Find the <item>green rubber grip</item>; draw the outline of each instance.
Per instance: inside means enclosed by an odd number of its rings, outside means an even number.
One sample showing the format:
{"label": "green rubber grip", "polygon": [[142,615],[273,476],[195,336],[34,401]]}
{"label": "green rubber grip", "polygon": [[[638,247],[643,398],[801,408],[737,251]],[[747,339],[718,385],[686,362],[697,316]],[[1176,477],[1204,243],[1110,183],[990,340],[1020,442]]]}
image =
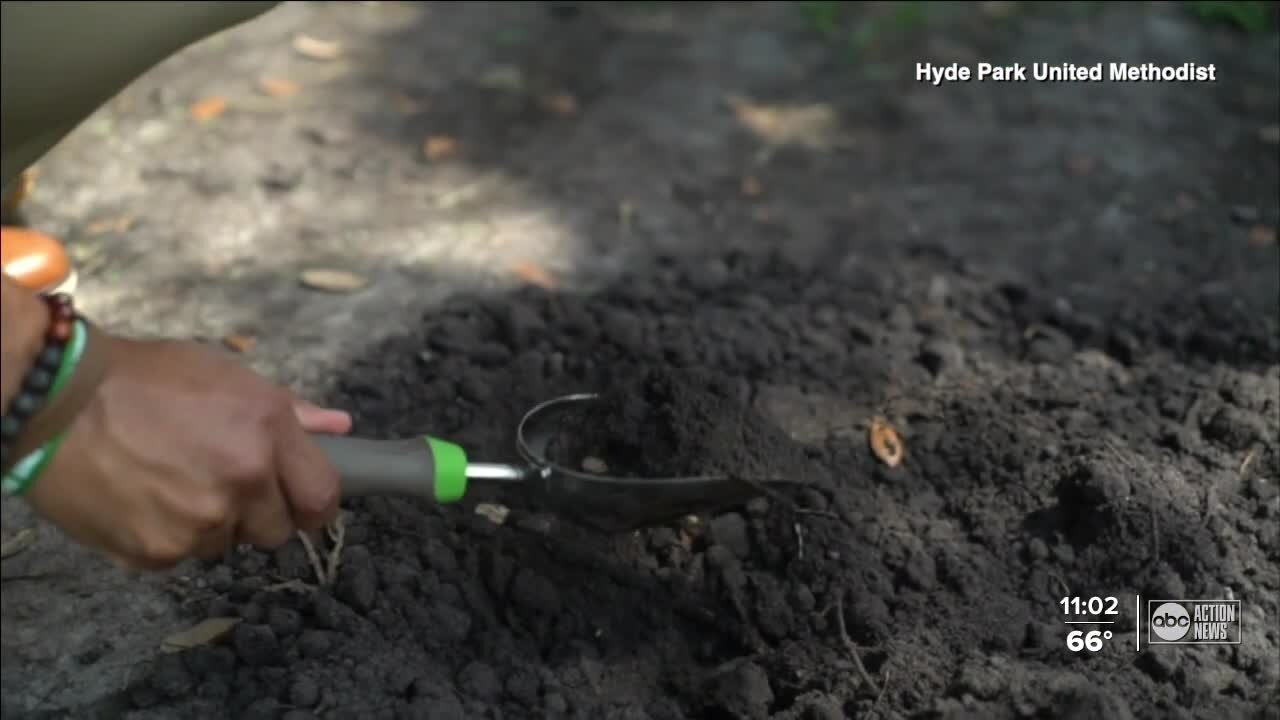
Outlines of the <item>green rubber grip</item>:
{"label": "green rubber grip", "polygon": [[425,437],[396,440],[377,440],[316,434],[311,436],[340,477],[343,498],[376,495],[407,495],[445,504],[460,501],[466,494],[468,486],[466,453],[459,445],[437,438]]}
{"label": "green rubber grip", "polygon": [[429,447],[434,461],[434,495],[437,502],[444,503],[456,502],[464,498],[467,488],[467,458],[465,452],[459,445],[428,436],[423,438]]}

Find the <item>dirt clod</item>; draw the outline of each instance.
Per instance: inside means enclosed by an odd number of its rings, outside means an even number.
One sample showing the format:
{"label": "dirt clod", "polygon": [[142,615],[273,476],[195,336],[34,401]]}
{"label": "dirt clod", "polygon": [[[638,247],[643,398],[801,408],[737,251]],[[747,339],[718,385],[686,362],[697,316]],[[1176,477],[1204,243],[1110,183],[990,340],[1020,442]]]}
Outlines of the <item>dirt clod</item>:
{"label": "dirt clod", "polygon": [[377,599],[378,577],[370,551],[365,546],[354,546],[346,549],[336,586],[336,595],[356,611],[367,614],[373,609]]}
{"label": "dirt clod", "polygon": [[739,558],[749,558],[751,551],[747,521],[738,513],[726,513],[715,518],[711,521],[708,534],[709,541],[723,545]]}
{"label": "dirt clod", "polygon": [[270,626],[242,623],[233,632],[233,641],[238,658],[248,665],[256,667],[277,664],[281,659],[281,650],[279,640]]}
{"label": "dirt clod", "polygon": [[553,459],[567,467],[580,467],[587,458],[603,460],[613,474],[625,477],[669,478],[724,474],[729,476],[763,480],[786,476],[802,468],[796,464],[800,455],[786,435],[748,407],[739,385],[723,377],[704,372],[657,368],[642,371],[634,381],[621,381],[590,407],[569,417],[561,427]]}
{"label": "dirt clod", "polygon": [[924,343],[921,349],[920,356],[921,361],[930,372],[937,375],[957,367],[963,362],[964,356],[963,349],[953,342],[937,339],[932,339]]}
{"label": "dirt clod", "polygon": [[319,702],[321,691],[319,684],[312,678],[304,676],[296,679],[289,688],[289,702],[298,708],[312,708]]}
{"label": "dirt clod", "polygon": [[716,711],[735,717],[748,718],[752,720],[761,720],[769,716],[768,709],[774,698],[768,674],[756,663],[747,662],[737,664],[714,675],[709,682],[708,695]]}

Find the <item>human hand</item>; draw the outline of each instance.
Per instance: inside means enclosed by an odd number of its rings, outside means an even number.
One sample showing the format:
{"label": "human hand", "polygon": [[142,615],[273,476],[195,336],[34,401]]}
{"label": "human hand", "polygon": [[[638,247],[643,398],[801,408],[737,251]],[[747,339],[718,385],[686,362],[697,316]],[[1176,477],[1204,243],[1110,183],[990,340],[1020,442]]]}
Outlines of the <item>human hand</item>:
{"label": "human hand", "polygon": [[142,569],[166,569],[189,557],[216,558],[237,542],[272,547],[288,542],[296,529],[318,529],[336,517],[340,496],[338,476],[306,433],[346,434],[352,423],[347,413],[323,409],[295,397],[219,351],[188,342],[127,340],[101,335],[108,369],[92,400],[73,422],[51,464],[25,495],[33,507],[78,542],[99,549],[125,565]]}

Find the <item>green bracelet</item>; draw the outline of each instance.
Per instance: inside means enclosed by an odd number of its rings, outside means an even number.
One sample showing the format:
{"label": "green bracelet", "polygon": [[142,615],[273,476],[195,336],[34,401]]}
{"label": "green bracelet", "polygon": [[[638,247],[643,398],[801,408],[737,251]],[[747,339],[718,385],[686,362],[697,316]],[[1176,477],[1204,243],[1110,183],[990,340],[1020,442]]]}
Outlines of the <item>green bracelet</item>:
{"label": "green bracelet", "polygon": [[[26,493],[52,460],[65,435],[58,435],[16,463],[0,482],[0,489],[5,495],[17,496]],[[88,334],[83,321],[78,319],[73,323],[73,332],[48,394],[48,398],[52,399],[62,388],[73,374],[83,354],[87,340]]]}
{"label": "green bracelet", "polygon": [[19,461],[3,479],[2,484],[4,494],[12,496],[20,496],[26,493],[52,460],[65,435],[58,435],[36,450]]}

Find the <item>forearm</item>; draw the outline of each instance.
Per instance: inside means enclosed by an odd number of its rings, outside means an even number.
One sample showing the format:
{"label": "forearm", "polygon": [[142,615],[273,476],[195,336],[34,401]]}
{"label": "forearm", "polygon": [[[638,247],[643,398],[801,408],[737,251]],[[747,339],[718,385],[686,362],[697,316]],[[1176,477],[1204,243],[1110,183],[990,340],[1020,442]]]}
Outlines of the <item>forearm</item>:
{"label": "forearm", "polygon": [[42,348],[44,337],[49,321],[49,313],[45,304],[35,294],[19,285],[6,275],[0,274],[0,351],[0,407],[6,412],[12,399],[19,391],[26,373],[33,365]]}

